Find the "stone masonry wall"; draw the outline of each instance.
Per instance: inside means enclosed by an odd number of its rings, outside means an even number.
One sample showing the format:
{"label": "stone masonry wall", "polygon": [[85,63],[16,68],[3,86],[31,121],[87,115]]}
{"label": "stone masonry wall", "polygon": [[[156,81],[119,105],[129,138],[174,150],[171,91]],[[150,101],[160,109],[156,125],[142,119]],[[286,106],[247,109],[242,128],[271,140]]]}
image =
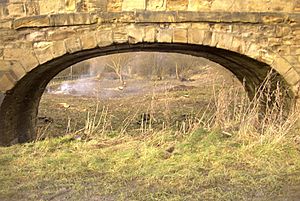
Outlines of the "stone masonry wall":
{"label": "stone masonry wall", "polygon": [[[142,12],[98,13],[55,14],[20,18],[4,22],[0,27],[0,88],[5,91],[12,88],[18,80],[34,67],[56,57],[58,53],[49,53],[50,49],[55,48],[59,53],[59,47],[64,47],[71,43],[70,51],[75,52],[72,48],[80,50],[83,44],[93,43],[92,38],[100,37],[101,31],[113,31],[114,37],[118,43],[136,40],[136,42],[156,42],[183,43],[200,44],[228,49],[244,54],[273,66],[277,66],[276,69],[292,86],[296,86],[300,79],[300,16],[295,14],[253,13],[220,13],[168,12]],[[62,42],[64,46],[59,46]],[[145,36],[141,36],[144,32]]]}
{"label": "stone masonry wall", "polygon": [[[253,57],[262,57],[258,59],[268,64],[274,60],[273,56],[268,55],[270,51],[277,55],[278,71],[283,74],[292,85],[298,82],[300,73],[300,13],[300,0],[177,0],[51,0],[0,0],[0,85],[5,82],[9,86],[0,86],[1,90],[11,88],[23,75],[31,69],[10,56],[7,52],[11,49],[32,49],[43,48],[44,44],[65,40],[71,37],[78,37],[83,34],[92,31],[126,26],[147,28],[152,27],[157,37],[173,31],[176,28],[182,29],[185,35],[181,41],[189,41],[192,36],[191,30],[204,30],[200,34],[211,37],[220,43],[228,39],[228,35],[241,40],[234,45],[252,52]],[[244,41],[250,41],[253,46],[249,47]],[[121,35],[128,35],[126,28]],[[158,31],[161,27],[165,27],[162,32]],[[181,42],[171,40],[167,42]],[[206,44],[215,46],[218,44]],[[26,57],[24,62],[28,62]]]}
{"label": "stone masonry wall", "polygon": [[229,12],[300,12],[300,0],[0,0],[0,18],[6,18],[48,14],[53,13],[89,12],[98,11],[109,11],[114,12],[138,10],[161,11],[189,11],[212,12],[218,12],[222,11]]}

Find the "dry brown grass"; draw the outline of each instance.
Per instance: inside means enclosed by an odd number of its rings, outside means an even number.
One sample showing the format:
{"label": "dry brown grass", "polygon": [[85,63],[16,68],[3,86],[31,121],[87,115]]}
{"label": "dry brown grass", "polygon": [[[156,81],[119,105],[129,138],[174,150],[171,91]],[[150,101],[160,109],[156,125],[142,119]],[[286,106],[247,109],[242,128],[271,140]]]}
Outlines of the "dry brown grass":
{"label": "dry brown grass", "polygon": [[[92,99],[63,97],[57,100],[51,97],[44,103],[55,105],[63,101],[71,105],[64,109],[67,117],[62,123],[63,137],[47,139],[33,143],[6,148],[0,148],[0,200],[49,200],[54,198],[58,200],[134,200],[270,200],[295,200],[299,199],[300,167],[299,145],[292,137],[297,134],[294,129],[299,113],[293,108],[287,113],[285,109],[284,95],[278,87],[274,89],[267,99],[262,90],[271,91],[267,81],[252,101],[245,96],[242,87],[229,87],[225,84],[215,84],[212,90],[198,87],[189,91],[181,91],[154,93],[144,97],[104,101],[96,101]],[[42,136],[48,136],[49,127],[40,131]],[[58,112],[56,118],[61,118],[61,111],[56,111],[54,106],[52,113]],[[145,120],[140,114],[150,114],[150,118]],[[262,107],[264,100],[270,100],[266,107]],[[198,102],[203,98],[207,102]],[[83,120],[77,123],[73,120]],[[294,193],[291,189],[296,189]]]}

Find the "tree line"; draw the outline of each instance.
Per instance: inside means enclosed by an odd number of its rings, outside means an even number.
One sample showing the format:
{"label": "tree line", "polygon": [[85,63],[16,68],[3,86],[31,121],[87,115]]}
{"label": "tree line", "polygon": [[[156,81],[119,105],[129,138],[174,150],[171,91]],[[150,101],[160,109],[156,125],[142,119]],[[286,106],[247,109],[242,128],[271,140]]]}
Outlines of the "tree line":
{"label": "tree line", "polygon": [[193,74],[201,73],[207,66],[211,65],[211,62],[203,58],[180,54],[170,53],[148,52],[134,52],[132,53],[126,53],[109,55],[95,58],[78,63],[60,73],[58,76],[79,75],[86,75],[95,76],[100,79],[104,78],[108,75],[112,76],[114,79],[118,79],[123,85],[125,79],[132,78],[150,79],[154,80],[177,79],[182,81],[189,80]]}

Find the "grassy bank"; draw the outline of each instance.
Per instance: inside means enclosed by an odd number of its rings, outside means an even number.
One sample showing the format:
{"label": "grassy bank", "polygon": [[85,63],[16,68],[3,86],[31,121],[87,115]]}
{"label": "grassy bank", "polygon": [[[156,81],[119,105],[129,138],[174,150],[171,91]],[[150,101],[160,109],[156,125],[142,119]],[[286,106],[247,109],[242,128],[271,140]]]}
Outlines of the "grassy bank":
{"label": "grassy bank", "polygon": [[284,138],[277,142],[265,139],[250,139],[244,140],[236,136],[230,137],[217,130],[209,132],[202,129],[198,129],[188,134],[182,134],[166,131],[155,133],[148,133],[138,137],[123,136],[99,138],[87,141],[82,140],[69,136],[5,148],[0,148],[0,200],[272,200],[297,200],[300,196],[300,157],[299,146],[292,139]]}
{"label": "grassy bank", "polygon": [[[40,118],[38,125],[38,141],[0,149],[0,201],[23,200],[98,200],[103,201],[160,200],[227,200],[255,200],[259,201],[278,200],[300,201],[300,143],[299,132],[295,128],[295,124],[299,119],[299,112],[292,110],[287,116],[281,90],[267,98],[263,93],[258,93],[256,99],[250,102],[242,88],[229,83],[207,84],[201,86],[200,81],[207,80],[208,76],[192,82],[184,83],[172,81],[171,86],[166,87],[169,82],[162,81],[158,83],[149,81],[145,86],[134,83],[123,90],[115,89],[117,85],[106,87],[117,96],[101,99],[90,96],[74,96],[63,94],[44,94],[39,111]],[[129,88],[139,86],[141,93],[132,95]],[[266,100],[274,100],[265,104],[263,113],[260,103]],[[143,122],[146,113],[148,118]]]}

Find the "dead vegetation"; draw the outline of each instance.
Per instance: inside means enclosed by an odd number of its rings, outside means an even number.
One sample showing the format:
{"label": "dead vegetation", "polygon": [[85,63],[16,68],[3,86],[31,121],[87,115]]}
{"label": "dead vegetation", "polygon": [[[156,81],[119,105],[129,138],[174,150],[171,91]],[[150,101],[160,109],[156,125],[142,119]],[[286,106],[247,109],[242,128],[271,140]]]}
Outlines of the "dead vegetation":
{"label": "dead vegetation", "polygon": [[[144,86],[128,81],[126,89],[115,92],[120,95],[101,96],[97,90],[90,96],[73,96],[61,94],[45,94],[40,105],[40,123],[38,129],[39,136],[36,142],[0,149],[0,200],[7,200],[188,200],[300,200],[299,190],[300,178],[300,158],[299,137],[296,125],[300,113],[293,107],[286,114],[285,95],[278,85],[270,85],[271,79],[267,78],[253,99],[249,100],[241,84],[231,80],[225,81],[213,71],[214,76],[204,73],[193,77],[194,81],[183,83],[177,80],[146,81]],[[130,90],[130,84],[141,86],[139,93]],[[115,89],[120,82],[115,79],[115,84],[106,88]]]}

